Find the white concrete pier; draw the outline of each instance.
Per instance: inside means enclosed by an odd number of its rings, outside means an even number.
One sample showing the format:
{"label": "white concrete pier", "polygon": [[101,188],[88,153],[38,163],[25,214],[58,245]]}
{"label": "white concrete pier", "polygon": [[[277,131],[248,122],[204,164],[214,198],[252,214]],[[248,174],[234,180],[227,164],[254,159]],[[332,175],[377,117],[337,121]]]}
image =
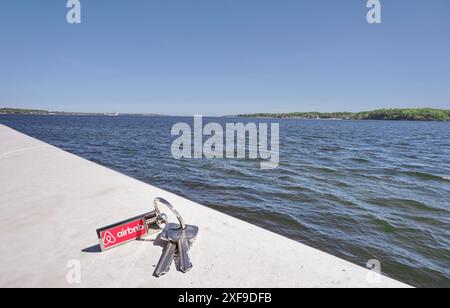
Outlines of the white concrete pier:
{"label": "white concrete pier", "polygon": [[[366,278],[373,276],[368,270],[333,256],[190,201],[116,172],[0,125],[0,287],[339,287],[409,287],[404,284],[383,276],[378,283]],[[173,203],[187,222],[200,226],[200,234],[190,254],[194,267],[190,273],[183,274],[173,268],[166,276],[155,278],[153,272],[163,248],[150,237],[144,241],[136,241],[102,253],[98,252],[96,228],[150,211],[154,197],[162,197]],[[66,278],[75,269],[78,261],[80,265],[80,284]]]}

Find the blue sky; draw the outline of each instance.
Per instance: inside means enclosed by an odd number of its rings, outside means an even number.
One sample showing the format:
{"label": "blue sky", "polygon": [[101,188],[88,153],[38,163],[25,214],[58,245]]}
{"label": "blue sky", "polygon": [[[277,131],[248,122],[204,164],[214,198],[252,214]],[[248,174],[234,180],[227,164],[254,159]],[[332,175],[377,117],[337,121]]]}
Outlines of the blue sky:
{"label": "blue sky", "polygon": [[365,0],[158,0],[82,0],[82,25],[66,24],[66,0],[2,0],[0,13],[0,106],[70,111],[105,112],[142,112],[178,115],[218,115],[251,112],[324,111],[356,111],[387,107],[423,107],[450,108],[450,0],[382,0],[382,25],[369,25],[366,20],[367,9]]}

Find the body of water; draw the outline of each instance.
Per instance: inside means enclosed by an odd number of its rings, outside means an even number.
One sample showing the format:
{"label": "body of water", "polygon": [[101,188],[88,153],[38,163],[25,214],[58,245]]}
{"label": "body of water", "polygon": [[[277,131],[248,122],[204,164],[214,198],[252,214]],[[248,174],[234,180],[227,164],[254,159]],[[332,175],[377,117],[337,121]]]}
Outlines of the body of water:
{"label": "body of water", "polygon": [[204,123],[211,121],[222,123],[233,121],[280,122],[280,166],[273,170],[259,170],[259,161],[226,159],[174,160],[171,154],[171,144],[175,137],[170,134],[172,125],[178,122],[192,123],[194,119],[177,117],[25,116],[0,116],[0,123],[90,160],[182,196],[363,266],[371,259],[379,259],[384,274],[415,286],[430,287],[450,287],[450,122],[331,121],[309,120],[272,120],[204,118]]}

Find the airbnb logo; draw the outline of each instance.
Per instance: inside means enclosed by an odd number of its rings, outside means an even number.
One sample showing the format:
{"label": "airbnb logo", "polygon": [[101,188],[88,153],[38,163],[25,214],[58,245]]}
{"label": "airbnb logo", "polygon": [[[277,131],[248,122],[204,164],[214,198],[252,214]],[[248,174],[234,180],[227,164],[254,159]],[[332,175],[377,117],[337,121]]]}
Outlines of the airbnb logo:
{"label": "airbnb logo", "polygon": [[105,234],[103,238],[103,242],[104,246],[107,246],[115,243],[116,242],[116,238],[108,231],[106,232],[105,233]]}
{"label": "airbnb logo", "polygon": [[100,242],[102,245],[102,250],[108,249],[139,238],[147,235],[148,231],[146,225],[145,218],[140,218],[135,220],[118,224],[98,230]]}

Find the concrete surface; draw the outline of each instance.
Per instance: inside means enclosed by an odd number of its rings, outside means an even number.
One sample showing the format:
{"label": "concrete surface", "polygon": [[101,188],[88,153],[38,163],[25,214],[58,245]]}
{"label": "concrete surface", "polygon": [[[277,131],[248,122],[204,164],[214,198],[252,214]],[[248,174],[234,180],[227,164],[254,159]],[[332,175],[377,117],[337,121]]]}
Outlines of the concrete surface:
{"label": "concrete surface", "polygon": [[[0,125],[0,287],[7,287],[408,287],[406,285],[383,276],[379,283],[370,283],[371,273],[366,269],[185,199],[93,163]],[[153,277],[153,271],[163,249],[153,235],[146,240],[136,241],[103,253],[98,252],[96,228],[152,210],[152,200],[156,197],[162,197],[173,203],[187,222],[200,226],[200,236],[190,253],[194,267],[190,273],[183,274],[173,268],[169,274],[160,278]],[[80,284],[74,283],[69,279],[77,267],[78,261],[80,265]]]}

